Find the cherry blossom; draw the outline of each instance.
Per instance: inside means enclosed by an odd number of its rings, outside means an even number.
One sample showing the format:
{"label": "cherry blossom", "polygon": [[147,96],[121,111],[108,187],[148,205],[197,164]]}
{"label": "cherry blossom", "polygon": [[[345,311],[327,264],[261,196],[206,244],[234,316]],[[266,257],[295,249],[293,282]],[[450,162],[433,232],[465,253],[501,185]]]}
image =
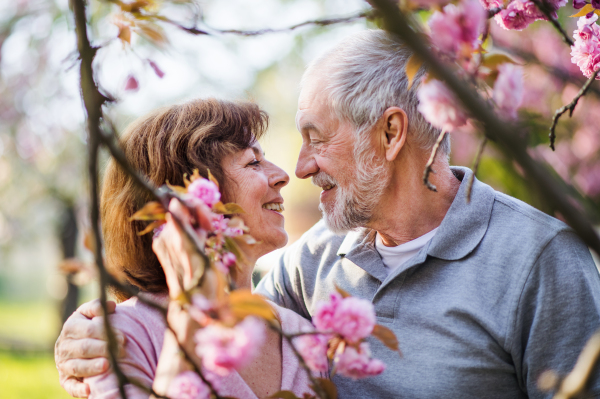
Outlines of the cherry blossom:
{"label": "cherry blossom", "polygon": [[371,358],[371,352],[368,343],[361,343],[358,350],[350,346],[346,347],[343,353],[336,358],[336,369],[339,374],[353,379],[357,379],[379,375],[385,370],[385,364],[379,360]]}
{"label": "cherry blossom", "polygon": [[173,399],[206,399],[210,398],[210,389],[195,372],[189,371],[185,371],[176,376],[171,382],[167,391],[167,396]]}
{"label": "cherry blossom", "polygon": [[315,312],[313,316],[312,321],[316,328],[321,331],[325,332],[334,331],[334,323],[335,312],[339,303],[342,299],[341,295],[337,293],[331,293],[329,302],[321,302],[317,304]]}
{"label": "cherry blossom", "polygon": [[[589,18],[586,16],[580,17],[577,23],[578,27],[573,36],[575,40],[574,44],[571,48],[571,61],[578,66],[583,74],[589,78],[600,68],[600,28],[596,23],[599,15],[593,14]],[[600,80],[600,75],[595,78]]]}
{"label": "cherry blossom", "polygon": [[340,294],[336,293],[330,295],[330,302],[321,302],[317,307],[312,321],[319,331],[337,333],[350,343],[355,343],[368,336],[372,331],[376,322],[374,308],[371,302],[367,300],[353,297],[342,298]]}
{"label": "cherry blossom", "polygon": [[419,102],[418,109],[427,121],[435,127],[445,130],[449,132],[463,125],[467,122],[468,117],[464,110],[458,106],[459,102],[455,95],[446,87],[448,86],[437,80],[433,79],[428,82],[422,83],[418,91],[418,96]]}
{"label": "cherry blossom", "polygon": [[[524,29],[533,22],[539,20],[547,20],[546,16],[536,5],[532,0],[512,0],[505,8],[495,15],[495,19],[499,26],[507,30],[520,30]],[[557,17],[556,11],[567,3],[567,0],[545,0],[544,2],[550,10],[553,17]],[[495,8],[502,6],[501,2],[491,0],[481,0],[482,5],[487,9]]]}
{"label": "cherry blossom", "polygon": [[219,189],[216,184],[211,181],[207,179],[202,178],[198,178],[192,182],[187,188],[189,194],[186,194],[186,198],[191,199],[196,199],[201,201],[210,208],[211,208],[220,200],[221,196]]}
{"label": "cherry blossom", "polygon": [[266,332],[264,323],[260,319],[249,316],[232,328],[225,327],[219,324],[210,324],[204,328],[197,331],[195,335],[196,349],[196,353],[202,360],[203,366],[208,370],[222,376],[227,375],[231,370],[240,368],[247,364],[258,352],[264,341]]}
{"label": "cherry blossom", "polygon": [[514,119],[517,117],[517,110],[521,105],[523,98],[523,77],[522,68],[516,65],[508,63],[504,63],[498,67],[499,74],[494,85],[493,94],[494,101],[498,107],[501,114],[506,117]]}
{"label": "cherry blossom", "polygon": [[327,354],[328,340],[327,336],[320,334],[308,334],[306,335],[302,335],[294,338],[294,345],[310,369],[317,372],[328,372],[328,363]]}
{"label": "cherry blossom", "polygon": [[458,55],[462,55],[470,58],[473,52],[480,44],[479,37],[484,30],[487,13],[477,0],[465,0],[457,5],[449,4],[444,7],[442,12],[437,11],[433,14],[428,23],[431,31],[431,41],[438,50],[447,55],[454,57]]}

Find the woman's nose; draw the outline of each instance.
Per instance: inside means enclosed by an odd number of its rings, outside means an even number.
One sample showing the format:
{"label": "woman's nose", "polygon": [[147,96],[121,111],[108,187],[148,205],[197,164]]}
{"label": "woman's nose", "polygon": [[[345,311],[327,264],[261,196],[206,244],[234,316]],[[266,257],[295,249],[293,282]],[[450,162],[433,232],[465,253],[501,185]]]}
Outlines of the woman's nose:
{"label": "woman's nose", "polygon": [[289,175],[282,169],[276,165],[272,164],[272,172],[270,177],[269,182],[272,187],[281,189],[289,183]]}

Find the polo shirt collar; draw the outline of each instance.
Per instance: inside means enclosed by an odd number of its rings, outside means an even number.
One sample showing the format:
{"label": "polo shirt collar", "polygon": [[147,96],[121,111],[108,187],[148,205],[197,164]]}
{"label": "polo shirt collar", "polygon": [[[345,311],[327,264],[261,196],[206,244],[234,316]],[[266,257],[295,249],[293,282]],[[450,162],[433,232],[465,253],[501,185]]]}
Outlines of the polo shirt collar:
{"label": "polo shirt collar", "polygon": [[[472,252],[482,239],[487,230],[495,197],[493,189],[475,178],[472,186],[470,203],[466,203],[466,194],[468,181],[473,172],[469,169],[464,167],[451,167],[452,171],[461,182],[458,192],[452,203],[437,232],[427,249],[427,255],[446,260],[458,260]],[[337,256],[345,256],[375,277],[383,281],[388,274],[379,267],[384,265],[374,246],[374,232],[368,229],[360,228],[348,233],[337,251]]]}

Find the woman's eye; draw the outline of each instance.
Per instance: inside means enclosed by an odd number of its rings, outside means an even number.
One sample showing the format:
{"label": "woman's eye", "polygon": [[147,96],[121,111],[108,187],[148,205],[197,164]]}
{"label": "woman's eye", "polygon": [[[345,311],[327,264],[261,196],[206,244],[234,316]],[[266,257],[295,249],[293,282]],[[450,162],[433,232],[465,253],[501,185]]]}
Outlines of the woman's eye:
{"label": "woman's eye", "polygon": [[255,166],[259,165],[261,161],[260,160],[256,160],[256,159],[254,160],[247,165],[250,166]]}

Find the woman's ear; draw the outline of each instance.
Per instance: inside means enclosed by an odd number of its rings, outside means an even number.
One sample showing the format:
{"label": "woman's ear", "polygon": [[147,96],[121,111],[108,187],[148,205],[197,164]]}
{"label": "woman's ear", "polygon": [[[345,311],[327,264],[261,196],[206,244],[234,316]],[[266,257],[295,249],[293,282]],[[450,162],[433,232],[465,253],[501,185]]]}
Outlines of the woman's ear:
{"label": "woman's ear", "polygon": [[389,107],[382,116],[383,128],[382,134],[383,144],[386,160],[390,162],[394,161],[405,144],[408,128],[408,119],[406,114],[400,107]]}

